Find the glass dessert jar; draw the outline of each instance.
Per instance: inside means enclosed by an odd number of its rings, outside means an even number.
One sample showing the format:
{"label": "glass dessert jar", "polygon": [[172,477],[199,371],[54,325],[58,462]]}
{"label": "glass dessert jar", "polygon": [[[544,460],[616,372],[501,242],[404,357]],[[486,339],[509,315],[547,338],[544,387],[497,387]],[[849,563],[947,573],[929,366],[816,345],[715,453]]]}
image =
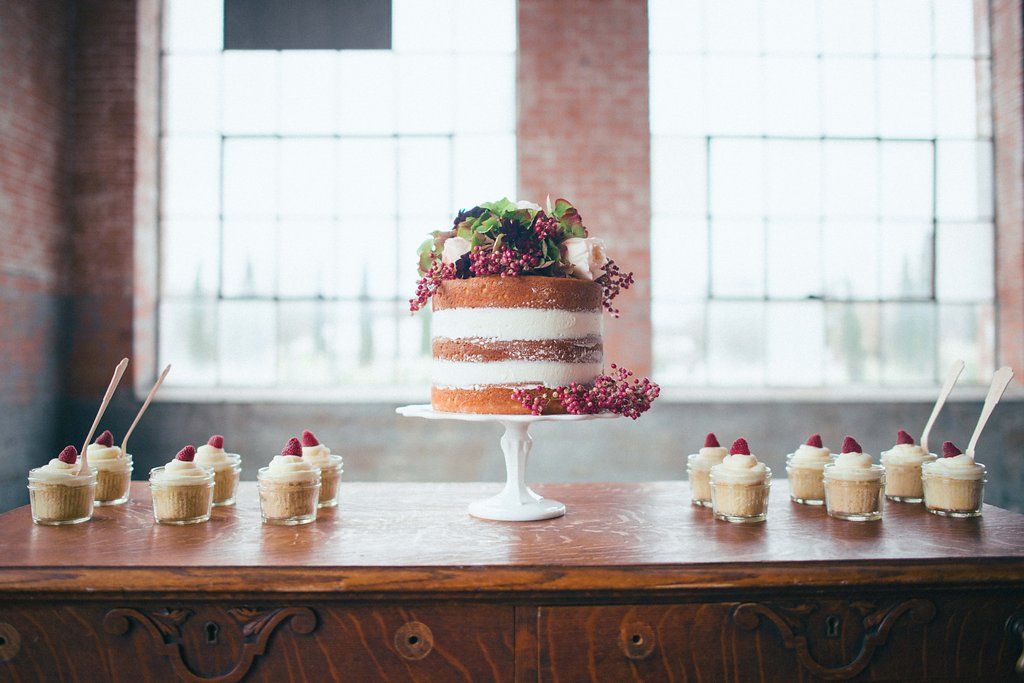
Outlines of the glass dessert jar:
{"label": "glass dessert jar", "polygon": [[186,446],[177,454],[176,458],[166,465],[152,469],[150,473],[150,481],[154,518],[159,524],[184,525],[206,522],[211,516],[215,479],[213,470],[194,463],[195,449],[191,446]]}
{"label": "glass dessert jar", "polygon": [[713,515],[720,520],[737,523],[751,523],[762,522],[766,520],[771,482],[771,470],[750,453],[745,439],[738,439],[730,449],[730,454],[719,464],[712,467],[710,473]]}
{"label": "glass dessert jar", "polygon": [[298,439],[291,438],[280,455],[274,457],[268,467],[261,468],[257,474],[257,485],[260,501],[263,523],[278,525],[296,525],[310,523],[316,519],[321,485],[321,474],[319,469],[313,466],[301,456],[301,448]]}
{"label": "glass dessert jar", "polygon": [[241,458],[239,454],[229,453],[224,450],[224,437],[219,435],[213,435],[206,444],[199,447],[196,452],[195,460],[199,465],[211,468],[214,472],[214,482],[213,507],[234,505],[241,471]]}
{"label": "glass dessert jar", "polygon": [[899,430],[896,443],[893,448],[881,453],[880,462],[885,468],[885,497],[895,502],[910,503],[919,503],[923,501],[922,465],[936,460],[937,456],[924,450],[905,430]]}
{"label": "glass dessert jar", "polygon": [[871,521],[881,519],[883,492],[885,484],[885,469],[880,465],[872,464],[870,455],[862,452],[860,445],[848,435],[844,442],[842,452],[833,464],[825,465],[823,473],[826,511],[828,515],[834,518],[850,521]]}
{"label": "glass dessert jar", "polygon": [[728,453],[726,449],[720,445],[714,433],[709,433],[706,437],[704,447],[700,448],[698,453],[690,454],[687,458],[686,472],[689,483],[692,503],[699,506],[712,507],[712,494],[710,480],[710,471],[713,466],[721,463]]}
{"label": "glass dessert jar", "polygon": [[304,460],[321,471],[318,508],[335,507],[338,501],[341,477],[343,472],[343,458],[339,455],[332,454],[330,448],[320,442],[311,431],[305,430],[302,434],[301,448],[303,461]]}
{"label": "glass dessert jar", "polygon": [[28,486],[32,519],[36,524],[52,526],[76,524],[87,521],[92,517],[96,486],[96,470],[91,467],[81,474],[77,462],[77,450],[72,446],[68,446],[61,453],[59,457],[51,460],[47,465],[29,470]]}
{"label": "glass dessert jar", "polygon": [[104,430],[86,450],[88,463],[97,471],[97,483],[94,503],[96,506],[119,505],[127,502],[133,468],[132,455],[122,452],[121,448],[113,445],[113,436],[109,430]]}
{"label": "glass dessert jar", "polygon": [[950,441],[943,444],[943,457],[922,466],[922,476],[925,508],[935,515],[961,518],[976,517],[982,514],[984,495],[984,487],[987,480],[985,466],[975,462],[972,456],[960,453]]}
{"label": "glass dessert jar", "polygon": [[823,447],[820,435],[816,433],[792,453],[788,455],[786,468],[791,500],[800,504],[819,506],[824,504],[823,468],[832,462],[832,456],[830,450]]}

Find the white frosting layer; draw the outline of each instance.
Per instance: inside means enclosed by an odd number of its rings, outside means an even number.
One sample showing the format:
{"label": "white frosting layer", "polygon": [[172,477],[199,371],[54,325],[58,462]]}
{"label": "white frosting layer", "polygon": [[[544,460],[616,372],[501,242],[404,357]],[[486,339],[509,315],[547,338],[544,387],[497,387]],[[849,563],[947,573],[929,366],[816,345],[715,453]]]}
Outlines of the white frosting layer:
{"label": "white frosting layer", "polygon": [[895,444],[891,450],[883,451],[880,455],[880,460],[883,465],[917,465],[927,460],[935,459],[936,455],[928,453],[918,444]]}
{"label": "white frosting layer", "polygon": [[204,444],[197,449],[194,461],[202,466],[211,467],[217,470],[225,469],[239,465],[241,459],[240,455],[228,453],[222,448],[216,448],[208,444]]}
{"label": "white frosting layer", "polygon": [[788,463],[794,466],[820,468],[832,461],[832,456],[829,449],[816,447],[806,444],[802,444],[793,453],[788,456]]}
{"label": "white frosting layer", "polygon": [[87,446],[87,459],[90,466],[93,466],[100,470],[110,471],[115,470],[126,469],[131,463],[131,456],[123,454],[120,447],[116,446],[107,447],[94,443]]}
{"label": "white frosting layer", "polygon": [[30,470],[28,479],[47,483],[74,486],[86,485],[95,481],[92,472],[88,471],[80,475],[78,474],[80,463],[69,464],[55,458],[50,460],[47,465]]}
{"label": "white frosting layer", "polygon": [[588,312],[574,312],[550,309],[506,308],[455,308],[437,311],[432,314],[432,334],[434,338],[462,339],[515,340],[549,340],[570,339],[602,335],[602,315],[600,311]]}
{"label": "white frosting layer", "polygon": [[765,482],[770,471],[764,463],[759,462],[754,455],[737,454],[726,456],[721,463],[711,468],[712,481],[718,483],[741,484],[759,484]]}
{"label": "white frosting layer", "polygon": [[688,464],[693,469],[704,470],[708,470],[715,465],[720,464],[728,454],[727,448],[720,447],[703,447],[695,454],[688,455]]}
{"label": "white frosting layer", "polygon": [[321,443],[315,446],[302,446],[302,458],[315,467],[322,468],[333,466],[341,466],[341,456],[332,456],[330,448]]}
{"label": "white frosting layer", "polygon": [[167,485],[194,485],[201,484],[207,481],[212,481],[213,474],[212,470],[194,461],[183,461],[176,458],[164,466],[162,470],[158,468],[153,471],[150,478],[151,482]]}
{"label": "white frosting layer", "polygon": [[872,464],[871,454],[861,453],[842,453],[837,456],[834,464],[827,466],[825,470],[825,477],[835,479],[866,481],[880,479],[885,471],[882,466]]}
{"label": "white frosting layer", "polygon": [[483,385],[506,385],[523,384],[542,385],[548,387],[556,387],[570,384],[572,382],[591,383],[602,371],[602,363],[570,363],[546,361],[517,361],[471,362],[435,360],[432,365],[432,381],[435,386],[451,388],[473,388]]}
{"label": "white frosting layer", "polygon": [[299,456],[285,455],[277,455],[271,461],[268,467],[260,470],[263,479],[276,482],[298,483],[303,482],[313,483],[319,481],[320,474],[319,469]]}
{"label": "white frosting layer", "polygon": [[933,462],[925,463],[922,467],[922,471],[929,475],[968,480],[975,480],[983,478],[985,473],[985,467],[975,462],[974,457],[964,453],[956,456],[939,458]]}

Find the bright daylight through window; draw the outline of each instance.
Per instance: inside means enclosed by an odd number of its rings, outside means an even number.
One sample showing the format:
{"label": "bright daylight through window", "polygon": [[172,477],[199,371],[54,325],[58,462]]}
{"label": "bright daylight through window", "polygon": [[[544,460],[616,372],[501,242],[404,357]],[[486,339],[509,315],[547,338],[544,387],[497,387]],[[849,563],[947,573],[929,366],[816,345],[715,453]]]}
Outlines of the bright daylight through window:
{"label": "bright daylight through window", "polygon": [[[221,0],[164,0],[161,231],[160,361],[176,364],[167,383],[192,387],[316,388],[425,386],[429,380],[429,315],[410,316],[407,302],[416,280],[416,248],[430,230],[446,228],[457,210],[488,197],[515,196],[515,0],[392,1],[392,50],[224,50]],[[488,39],[462,40],[459,36],[484,36]]]}
{"label": "bright daylight through window", "polygon": [[934,385],[955,357],[967,360],[967,381],[987,381],[993,368],[994,337],[992,155],[987,7],[971,0],[651,0],[650,9],[652,172],[652,274],[655,375],[663,385],[743,386]]}

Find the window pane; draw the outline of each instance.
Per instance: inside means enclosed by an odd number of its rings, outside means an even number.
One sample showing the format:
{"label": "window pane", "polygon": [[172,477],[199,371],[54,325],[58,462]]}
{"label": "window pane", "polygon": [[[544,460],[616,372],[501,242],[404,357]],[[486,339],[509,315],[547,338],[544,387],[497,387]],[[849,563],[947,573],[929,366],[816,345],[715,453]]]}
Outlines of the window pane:
{"label": "window pane", "polygon": [[765,354],[765,304],[758,302],[735,302],[713,301],[708,304],[708,374],[716,384],[727,386],[758,386],[764,384]]}
{"label": "window pane", "polygon": [[936,313],[935,306],[929,303],[891,303],[882,305],[882,337],[883,383],[891,385],[905,384],[920,385],[929,385],[936,383],[936,339],[935,335]]}
{"label": "window pane", "polygon": [[278,51],[230,51],[223,54],[223,130],[228,134],[276,133],[278,125]]}
{"label": "window pane", "polygon": [[882,136],[930,137],[934,132],[931,83],[932,65],[929,59],[883,59],[879,61],[879,127]]}
{"label": "window pane", "polygon": [[516,0],[488,0],[484,3],[477,0],[457,0],[454,25],[456,36],[486,36],[486,40],[460,41],[453,41],[452,47],[458,50],[475,52],[514,53],[516,49],[517,38],[516,31]]}
{"label": "window pane", "polygon": [[815,55],[818,51],[818,3],[814,0],[763,0],[764,25],[764,49],[770,53]]}
{"label": "window pane", "polygon": [[159,334],[159,365],[170,363],[174,364],[174,372],[168,374],[166,382],[168,386],[213,386],[217,381],[217,303],[212,300],[181,300],[173,298],[164,298],[159,305],[159,326],[161,330],[174,332]]}
{"label": "window pane", "polygon": [[662,385],[698,385],[707,383],[707,371],[705,357],[705,303],[691,304],[655,302],[652,306],[652,322],[658,332],[653,341],[653,352],[654,374]]}
{"label": "window pane", "polygon": [[878,212],[878,144],[874,141],[859,141],[829,140],[824,143],[825,174],[824,179],[824,212],[827,217],[842,218],[867,218],[876,216]]}
{"label": "window pane", "polygon": [[454,117],[454,58],[447,55],[398,55],[398,130],[402,133],[449,133],[453,131]]}
{"label": "window pane", "polygon": [[943,372],[957,360],[963,360],[966,364],[960,381],[965,383],[988,384],[995,369],[995,313],[994,306],[990,304],[971,305],[957,304],[943,304],[938,307],[939,311],[939,368]]}
{"label": "window pane", "polygon": [[335,52],[330,51],[282,51],[280,57],[281,91],[278,99],[280,131],[284,134],[304,134],[327,133],[333,131],[336,118],[335,107],[337,100],[334,87],[337,81]]}
{"label": "window pane", "polygon": [[821,210],[820,194],[821,184],[821,144],[815,140],[768,140],[767,145],[767,216],[774,217],[817,219]]}
{"label": "window pane", "polygon": [[220,122],[220,58],[216,55],[189,55],[168,56],[163,59],[163,77],[165,91],[163,113],[164,131],[176,133],[213,133],[218,130]]}
{"label": "window pane", "polygon": [[882,296],[891,299],[930,298],[932,290],[931,286],[932,274],[931,260],[932,244],[932,227],[930,223],[897,223],[893,222],[880,225],[882,240],[881,248]]}
{"label": "window pane", "polygon": [[[708,114],[707,125],[712,133],[722,135],[742,135],[761,134],[763,130],[762,86],[764,82],[764,60],[754,57],[712,57],[707,58],[707,79],[710,86],[706,95]],[[692,91],[686,97],[693,97]]]}
{"label": "window pane", "polygon": [[857,55],[870,55],[876,51],[875,28],[876,24],[875,3],[871,0],[829,0],[820,4],[822,20],[822,48],[825,54]]}
{"label": "window pane", "polygon": [[445,215],[452,211],[451,164],[451,141],[443,138],[406,138],[399,141],[399,215],[420,215],[424,214]]}
{"label": "window pane", "polygon": [[[932,51],[931,0],[884,0],[877,4],[878,20],[878,50],[881,55],[931,56]],[[974,0],[963,0],[968,4]]]}
{"label": "window pane", "polygon": [[335,198],[337,158],[337,147],[319,139],[284,139],[280,141],[280,214],[287,216],[326,217],[335,214]]}
{"label": "window pane", "polygon": [[223,2],[218,0],[164,0],[162,17],[163,33],[162,45],[164,50],[175,53],[186,52],[216,52],[222,49]]}
{"label": "window pane", "polygon": [[277,214],[278,206],[279,147],[277,139],[243,138],[228,138],[224,143],[223,210],[225,215],[233,217],[250,216],[265,218]]}
{"label": "window pane", "polygon": [[651,133],[658,135],[705,135],[705,104],[703,77],[703,71],[706,60],[702,57],[667,54],[652,54],[650,60],[650,89]]}
{"label": "window pane", "polygon": [[515,102],[515,59],[513,55],[505,54],[488,55],[470,54],[457,57],[457,81],[456,90],[461,106],[456,107],[456,129],[462,133],[510,133],[515,131],[515,107],[509,105]]}
{"label": "window pane", "polygon": [[880,378],[880,315],[878,303],[826,303],[827,330],[826,334],[828,349],[826,360],[826,382],[831,385],[846,385],[877,384]]}
{"label": "window pane", "polygon": [[821,225],[816,221],[773,221],[768,224],[767,291],[769,298],[805,298],[823,295],[823,282],[821,244]]}
{"label": "window pane", "polygon": [[765,275],[764,245],[765,239],[763,222],[746,221],[712,220],[711,242],[712,297],[760,297],[764,295]]}
{"label": "window pane", "polygon": [[366,216],[394,215],[397,211],[396,184],[397,180],[397,144],[392,138],[344,138],[339,141],[339,169],[336,193],[340,214]]}
{"label": "window pane", "polygon": [[939,223],[937,228],[936,259],[936,296],[940,301],[959,302],[992,301],[994,297],[994,240],[992,224],[956,223]]}
{"label": "window pane", "polygon": [[199,298],[212,296],[217,293],[219,281],[219,226],[215,219],[195,220],[178,219],[164,221],[162,225],[161,244],[161,264],[162,290],[166,295]]}
{"label": "window pane", "polygon": [[706,200],[707,190],[706,144],[703,139],[664,137],[652,142],[651,153],[652,211],[656,214],[684,215],[691,217],[705,217],[707,210]]}
{"label": "window pane", "polygon": [[839,299],[875,299],[879,297],[879,261],[880,237],[878,224],[871,222],[850,222],[828,221],[824,227],[824,262],[828,264],[825,279],[825,289],[827,297]]}
{"label": "window pane", "polygon": [[453,162],[454,178],[454,202],[457,207],[470,207],[488,198],[514,197],[516,193],[516,160],[515,137],[511,135],[458,135],[454,140],[454,158]]}
{"label": "window pane", "polygon": [[901,218],[930,219],[933,211],[933,144],[926,142],[908,142],[882,141],[881,146],[882,163],[881,194],[881,215],[887,218]]}
{"label": "window pane", "polygon": [[824,132],[829,135],[842,136],[874,136],[878,130],[876,108],[877,101],[875,60],[859,58],[826,58],[822,59],[823,117]]}
{"label": "window pane", "polygon": [[457,41],[454,32],[454,20],[455,0],[437,0],[427,3],[416,0],[392,0],[392,47],[395,52],[429,52],[448,51],[448,47]]}
{"label": "window pane", "polygon": [[703,300],[708,294],[708,279],[707,224],[705,220],[690,220],[671,217],[657,217],[652,221],[651,242],[652,296],[655,301],[671,302]]}
{"label": "window pane", "polygon": [[278,357],[278,376],[280,384],[290,386],[327,387],[335,384],[337,371],[333,345],[331,338],[339,326],[335,316],[336,308],[322,301],[297,301],[278,304],[278,342],[280,350]]}
{"label": "window pane", "polygon": [[961,141],[941,141],[937,143],[937,211],[939,220],[953,220],[970,221],[992,219],[992,161],[990,144]]}
{"label": "window pane", "polygon": [[760,36],[759,23],[760,9],[758,0],[732,0],[728,2],[713,1],[705,1],[704,8],[706,47],[709,52],[746,52],[755,53],[760,50]]}
{"label": "window pane", "polygon": [[395,132],[397,123],[397,98],[398,84],[394,60],[391,51],[354,51],[338,52],[338,119],[336,127],[339,132],[351,134],[391,134]]}
{"label": "window pane", "polygon": [[243,297],[260,296],[270,297],[275,294],[277,233],[275,224],[271,221],[260,221],[249,219],[225,219],[223,226],[223,239],[224,257],[222,261],[224,270],[223,281],[223,292],[225,296],[239,296]]}
{"label": "window pane", "polygon": [[277,380],[276,307],[273,302],[249,301],[222,301],[219,306],[218,317],[219,339],[219,361],[220,383],[225,386],[273,386]]}
{"label": "window pane", "polygon": [[977,84],[975,79],[976,65],[973,59],[935,59],[936,113],[936,131],[939,136],[972,138],[979,133],[978,121],[979,115]]}
{"label": "window pane", "polygon": [[[415,272],[416,260],[415,251],[381,254],[380,244],[396,242],[397,228],[394,220],[375,216],[353,216],[342,216],[337,229],[338,253],[347,265],[333,270],[337,295],[345,297],[389,298],[407,295],[397,289],[399,275],[395,272],[400,258],[408,267],[402,272],[401,285],[409,288],[408,296],[412,295],[413,284],[417,277]],[[426,231],[420,233],[420,243],[426,236]]]}
{"label": "window pane", "polygon": [[778,57],[766,61],[766,91],[765,102],[766,112],[765,129],[768,134],[779,135],[804,135],[816,133],[822,127],[819,111],[819,64],[815,58],[788,58]]}
{"label": "window pane", "polygon": [[649,40],[651,52],[659,53],[690,52],[700,52],[703,48],[703,23],[700,8],[701,0],[651,0],[648,4],[649,22]]}
{"label": "window pane", "polygon": [[333,295],[337,269],[339,262],[335,245],[335,225],[329,221],[313,221],[293,219],[284,219],[279,225],[279,247],[277,251],[277,270],[278,274],[277,294],[282,297],[316,297]]}
{"label": "window pane", "polygon": [[762,140],[739,140],[717,139],[712,141],[711,150],[711,212],[714,216],[745,217],[759,216],[763,214],[764,207],[763,144]]}
{"label": "window pane", "polygon": [[219,209],[220,139],[210,136],[177,136],[164,139],[162,147],[162,162],[163,167],[161,209],[164,216],[208,217],[218,215]]}
{"label": "window pane", "polygon": [[820,302],[809,302],[791,303],[775,302],[768,305],[766,318],[767,328],[767,365],[768,371],[767,384],[777,386],[820,386],[823,380],[825,328],[824,323],[824,305]]}
{"label": "window pane", "polygon": [[969,56],[975,54],[974,35],[974,2],[970,0],[933,0],[933,6],[935,41],[935,49],[938,54],[947,55],[958,55]]}

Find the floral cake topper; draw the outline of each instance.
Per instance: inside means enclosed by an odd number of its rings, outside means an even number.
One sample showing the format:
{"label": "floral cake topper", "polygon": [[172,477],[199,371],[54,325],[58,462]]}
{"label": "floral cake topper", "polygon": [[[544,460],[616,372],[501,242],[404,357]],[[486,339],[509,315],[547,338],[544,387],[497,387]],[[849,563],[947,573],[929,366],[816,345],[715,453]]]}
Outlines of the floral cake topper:
{"label": "floral cake topper", "polygon": [[486,203],[459,212],[450,230],[436,231],[419,248],[419,279],[415,298],[410,300],[410,309],[415,312],[424,306],[443,281],[485,276],[513,277],[527,275],[574,278],[596,282],[602,287],[602,304],[617,318],[619,311],[611,305],[616,296],[634,283],[633,273],[624,273],[606,255],[603,241],[590,236],[577,209],[567,200],[559,198],[552,203],[549,196],[546,209],[529,201],[514,202],[506,198]]}

